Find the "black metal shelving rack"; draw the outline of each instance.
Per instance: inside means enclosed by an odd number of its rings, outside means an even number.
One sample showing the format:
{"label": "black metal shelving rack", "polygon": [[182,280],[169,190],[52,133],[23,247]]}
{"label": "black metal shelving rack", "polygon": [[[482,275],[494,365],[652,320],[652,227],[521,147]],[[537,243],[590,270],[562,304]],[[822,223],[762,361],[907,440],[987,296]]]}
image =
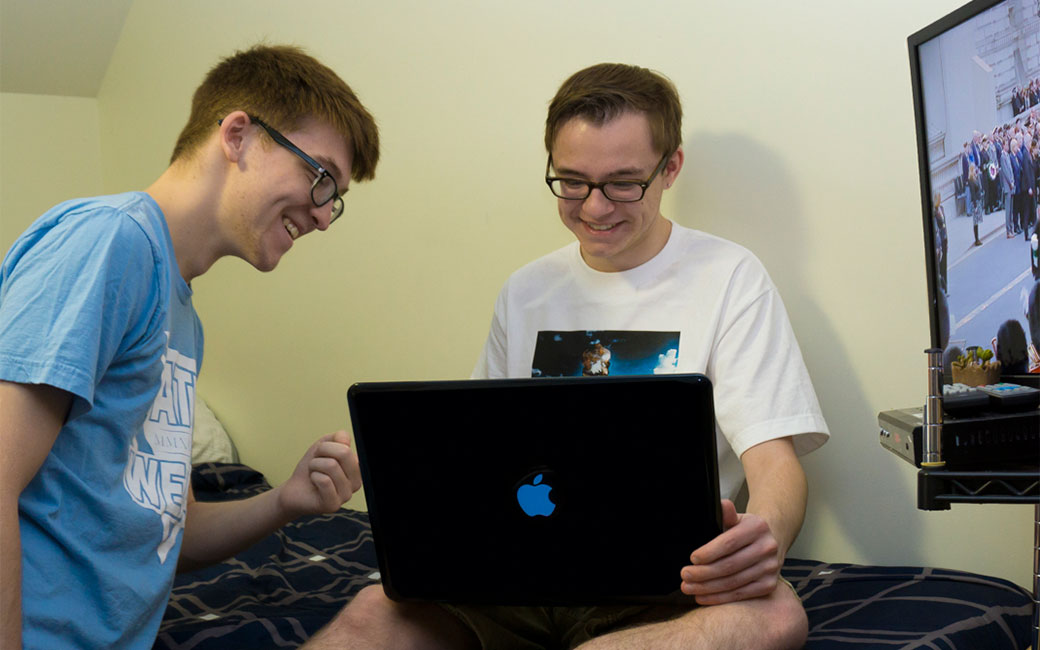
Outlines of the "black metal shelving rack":
{"label": "black metal shelving rack", "polygon": [[1005,471],[966,471],[945,469],[941,447],[942,409],[942,350],[928,349],[928,397],[925,405],[922,453],[922,467],[918,473],[918,508],[924,510],[949,510],[954,503],[995,504],[1034,504],[1033,583],[1033,613],[1032,626],[1034,650],[1040,650],[1040,463]]}
{"label": "black metal shelving rack", "polygon": [[[924,510],[947,510],[953,503],[964,503],[1037,504],[1040,509],[1040,466],[1034,469],[1024,469],[1020,471],[955,471],[932,468],[920,469],[918,476],[918,508]],[[1037,530],[1040,534],[1040,511],[1038,511]]]}

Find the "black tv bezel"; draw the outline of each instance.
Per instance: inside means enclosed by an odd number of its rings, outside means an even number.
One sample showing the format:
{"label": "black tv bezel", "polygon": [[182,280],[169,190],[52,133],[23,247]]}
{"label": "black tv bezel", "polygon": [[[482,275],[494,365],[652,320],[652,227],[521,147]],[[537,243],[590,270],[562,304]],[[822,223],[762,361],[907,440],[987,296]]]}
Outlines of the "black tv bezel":
{"label": "black tv bezel", "polygon": [[[931,171],[928,158],[928,147],[919,51],[920,46],[1008,0],[973,0],[910,35],[907,40],[909,52],[918,159],[922,221],[924,236],[931,348],[943,348],[940,332],[936,260],[934,255],[935,245],[931,200]],[[1034,386],[1040,386],[1040,374],[1006,374],[1001,376],[1002,381]]]}

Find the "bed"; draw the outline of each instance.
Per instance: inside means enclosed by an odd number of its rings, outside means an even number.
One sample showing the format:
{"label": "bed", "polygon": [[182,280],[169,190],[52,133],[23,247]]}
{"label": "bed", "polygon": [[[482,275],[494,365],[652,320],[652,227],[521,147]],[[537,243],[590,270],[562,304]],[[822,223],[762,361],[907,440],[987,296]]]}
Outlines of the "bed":
{"label": "bed", "polygon": [[[367,513],[342,508],[336,514],[303,518],[283,528],[248,550],[219,565],[178,576],[154,648],[177,650],[287,648],[299,646],[345,605],[362,587],[378,583],[379,575]],[[1022,650],[1030,646],[1032,596],[1016,584],[998,578],[938,568],[864,566],[788,558],[782,572],[802,597],[811,626],[806,650],[854,650],[907,648]],[[271,488],[262,474],[238,462],[233,444],[223,441],[219,424],[196,422],[197,459],[191,480],[197,500],[237,500]],[[206,405],[196,408],[208,419]]]}

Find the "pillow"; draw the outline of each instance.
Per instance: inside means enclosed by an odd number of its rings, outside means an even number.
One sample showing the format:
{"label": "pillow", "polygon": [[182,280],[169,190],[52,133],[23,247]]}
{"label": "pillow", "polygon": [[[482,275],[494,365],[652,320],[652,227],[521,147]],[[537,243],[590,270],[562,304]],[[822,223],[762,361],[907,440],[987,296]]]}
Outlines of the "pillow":
{"label": "pillow", "polygon": [[223,426],[201,396],[196,393],[192,450],[192,465],[207,462],[238,463],[239,459],[236,447]]}

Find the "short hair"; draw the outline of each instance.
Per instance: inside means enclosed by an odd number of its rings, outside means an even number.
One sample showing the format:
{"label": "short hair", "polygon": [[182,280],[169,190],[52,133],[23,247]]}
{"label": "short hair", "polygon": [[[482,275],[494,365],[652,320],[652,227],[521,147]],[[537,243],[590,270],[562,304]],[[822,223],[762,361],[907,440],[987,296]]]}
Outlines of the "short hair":
{"label": "short hair", "polygon": [[550,104],[545,129],[545,148],[550,154],[559,129],[570,119],[579,117],[599,126],[629,111],[641,112],[646,115],[650,126],[653,148],[662,153],[674,152],[681,145],[682,109],[678,93],[673,83],[660,73],[638,66],[615,63],[601,63],[584,69],[574,74],[562,84]]}
{"label": "short hair", "polygon": [[1034,346],[1040,349],[1040,280],[1036,280],[1029,292],[1026,303],[1026,317],[1030,332],[1030,340]]}
{"label": "short hair", "polygon": [[964,355],[964,351],[958,346],[954,345],[944,351],[943,357],[943,383],[948,384],[953,384],[952,373],[952,363],[960,357]]}
{"label": "short hair", "polygon": [[171,157],[172,162],[195,153],[221,119],[237,109],[259,117],[279,130],[292,131],[309,118],[326,123],[342,135],[350,147],[352,155],[351,177],[358,181],[373,179],[379,156],[379,136],[375,120],[348,85],[332,70],[295,46],[258,45],[225,58],[212,68],[194,94],[188,122],[179,135]]}
{"label": "short hair", "polygon": [[999,326],[996,338],[997,342],[996,346],[997,358],[1000,362],[1004,373],[1015,374],[1023,374],[1027,372],[1029,363],[1028,354],[1028,344],[1025,332],[1020,322],[1015,319],[1009,319]]}

